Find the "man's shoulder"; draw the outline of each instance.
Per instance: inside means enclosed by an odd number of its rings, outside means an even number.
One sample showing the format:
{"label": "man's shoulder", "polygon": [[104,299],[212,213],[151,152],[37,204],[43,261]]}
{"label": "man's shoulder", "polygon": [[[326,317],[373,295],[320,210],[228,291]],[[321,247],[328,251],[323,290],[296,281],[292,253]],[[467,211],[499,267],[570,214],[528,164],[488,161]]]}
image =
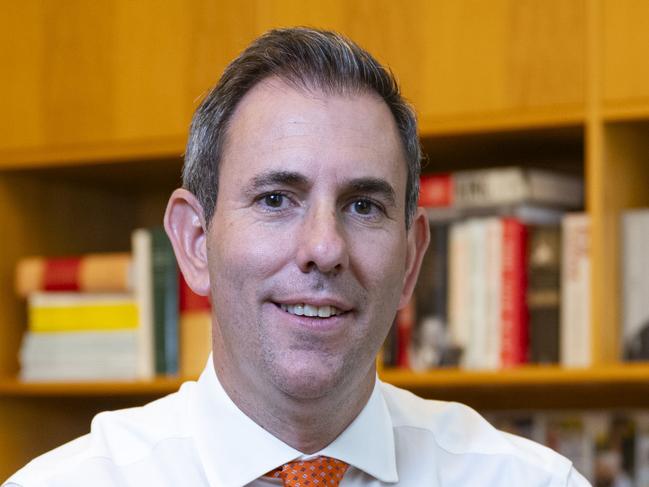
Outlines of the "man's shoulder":
{"label": "man's shoulder", "polygon": [[[8,479],[5,485],[33,487],[67,485],[87,485],[89,475],[105,476],[140,462],[149,462],[153,452],[168,440],[178,440],[188,436],[185,411],[187,401],[177,393],[174,393],[140,407],[98,413],[92,420],[90,433],[69,442],[34,459]],[[92,485],[103,486],[101,478],[95,478]]]}
{"label": "man's shoulder", "polygon": [[467,464],[482,465],[489,464],[514,471],[529,472],[534,477],[567,478],[571,475],[572,464],[569,460],[550,449],[531,440],[497,430],[476,411],[462,403],[431,400],[423,399],[409,392],[387,384],[382,384],[385,400],[392,419],[396,440],[410,448],[415,447],[427,454],[434,450],[438,458],[443,457],[447,460],[447,471],[453,462],[459,466]]}

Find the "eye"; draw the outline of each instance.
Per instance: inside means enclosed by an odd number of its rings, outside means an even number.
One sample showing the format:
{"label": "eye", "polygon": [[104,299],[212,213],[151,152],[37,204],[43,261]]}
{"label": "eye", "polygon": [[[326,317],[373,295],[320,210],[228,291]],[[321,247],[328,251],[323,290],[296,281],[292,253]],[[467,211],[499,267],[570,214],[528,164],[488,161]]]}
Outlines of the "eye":
{"label": "eye", "polygon": [[379,218],[384,212],[383,208],[381,205],[370,199],[364,198],[359,198],[352,201],[350,207],[350,211],[354,214],[366,218]]}
{"label": "eye", "polygon": [[272,208],[277,209],[282,207],[285,201],[285,196],[280,193],[271,193],[263,196],[262,200],[265,206]]}
{"label": "eye", "polygon": [[261,211],[269,213],[281,213],[288,210],[293,206],[294,200],[290,194],[287,194],[281,191],[274,191],[266,193],[260,195],[255,198],[255,204]]}
{"label": "eye", "polygon": [[363,215],[370,215],[373,210],[375,205],[371,201],[362,199],[353,202],[353,210],[357,213]]}

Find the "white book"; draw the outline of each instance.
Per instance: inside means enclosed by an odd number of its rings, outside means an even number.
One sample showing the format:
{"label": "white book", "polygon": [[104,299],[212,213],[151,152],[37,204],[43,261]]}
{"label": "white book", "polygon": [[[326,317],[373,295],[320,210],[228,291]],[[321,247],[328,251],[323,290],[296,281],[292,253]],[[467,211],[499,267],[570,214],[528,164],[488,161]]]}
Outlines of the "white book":
{"label": "white book", "polygon": [[134,363],[125,362],[121,363],[107,363],[95,362],[97,363],[80,366],[76,364],[68,365],[32,365],[22,368],[20,372],[20,379],[25,382],[44,381],[53,381],[57,382],[66,381],[86,381],[109,380],[134,380],[139,379],[136,368]]}
{"label": "white book", "polygon": [[486,367],[487,341],[486,317],[487,313],[487,301],[486,290],[487,286],[486,263],[487,257],[486,252],[487,224],[485,219],[473,219],[466,222],[468,235],[469,251],[467,252],[468,264],[467,268],[470,298],[466,304],[469,314],[469,337],[465,365],[469,369],[482,369]]}
{"label": "white book", "polygon": [[113,330],[109,331],[54,332],[26,332],[24,336],[20,351],[20,360],[22,365],[41,363],[85,363],[95,361],[111,361],[118,362],[131,359],[138,356],[138,332],[134,330]]}
{"label": "white book", "polygon": [[649,240],[649,209],[628,210],[622,214],[622,243],[621,247],[622,287],[622,357],[628,360],[649,359],[649,255],[647,247]]}
{"label": "white book", "polygon": [[590,294],[590,223],[589,216],[584,213],[571,213],[566,215],[562,221],[562,242],[560,328],[560,360],[562,365],[566,367],[588,367],[592,364],[591,351]]}
{"label": "white book", "polygon": [[21,369],[20,378],[25,381],[109,380],[138,379],[138,347],[137,330],[121,331],[50,332],[26,332],[20,352]]}
{"label": "white book", "polygon": [[469,283],[468,255],[469,251],[469,239],[468,226],[463,222],[457,222],[451,225],[449,235],[449,268],[448,277],[449,281],[448,308],[449,330],[453,345],[459,348],[462,352],[460,364],[465,365],[468,356],[467,349],[470,337],[470,310],[472,305],[470,301],[471,295]]}
{"label": "white book", "polygon": [[459,171],[453,174],[454,202],[456,206],[465,208],[479,206],[516,204],[521,203],[554,205],[572,208],[578,208],[583,206],[583,180],[579,177],[546,170],[521,167],[502,167],[497,168]]}
{"label": "white book", "polygon": [[503,238],[503,226],[501,218],[488,218],[486,222],[486,262],[485,266],[486,306],[484,321],[485,333],[485,353],[484,368],[489,369],[499,369],[501,364],[502,310],[502,273],[503,265],[502,260]]}
{"label": "white book", "polygon": [[139,319],[139,352],[138,373],[139,379],[149,379],[155,376],[155,357],[153,311],[153,277],[151,272],[152,266],[152,245],[150,232],[145,229],[136,229],[132,235],[132,248],[135,276],[135,296],[138,303]]}

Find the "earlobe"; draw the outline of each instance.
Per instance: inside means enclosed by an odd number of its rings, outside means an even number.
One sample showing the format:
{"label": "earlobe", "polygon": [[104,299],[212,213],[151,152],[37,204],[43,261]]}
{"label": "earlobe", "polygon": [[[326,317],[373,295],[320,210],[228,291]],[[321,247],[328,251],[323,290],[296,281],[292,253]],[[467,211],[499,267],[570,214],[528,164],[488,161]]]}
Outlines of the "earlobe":
{"label": "earlobe", "polygon": [[430,233],[428,219],[424,209],[420,207],[417,210],[411,226],[408,232],[408,252],[406,260],[406,272],[404,278],[404,284],[399,304],[399,309],[403,308],[409,302],[415,287],[424,255],[428,247],[430,239]]}
{"label": "earlobe", "polygon": [[206,233],[206,226],[202,207],[194,195],[185,189],[176,189],[172,194],[169,199],[164,217],[164,226],[173,247],[179,267],[189,287],[196,293],[200,295],[209,295],[210,283],[207,262]]}

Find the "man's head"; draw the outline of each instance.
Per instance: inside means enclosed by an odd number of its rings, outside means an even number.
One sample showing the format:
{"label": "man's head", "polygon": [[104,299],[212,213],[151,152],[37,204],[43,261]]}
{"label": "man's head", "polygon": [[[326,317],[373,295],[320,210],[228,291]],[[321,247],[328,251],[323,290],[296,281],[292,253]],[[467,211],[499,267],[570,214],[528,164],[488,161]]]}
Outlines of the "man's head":
{"label": "man's head", "polygon": [[302,404],[328,398],[341,407],[358,408],[370,392],[375,373],[374,360],[398,309],[408,302],[428,240],[427,219],[416,205],[419,153],[414,116],[400,98],[394,79],[364,51],[335,34],[298,29],[270,32],[233,62],[194,118],[185,171],[187,189],[176,190],[170,200],[164,221],[186,280],[197,293],[211,295],[214,315],[213,340],[214,364],[222,384],[243,410],[260,422],[258,407],[273,408],[287,398]]}
{"label": "man's head", "polygon": [[406,225],[411,223],[417,204],[421,154],[414,112],[401,96],[398,85],[392,74],[382,66],[368,53],[349,40],[336,33],[304,28],[272,30],[256,40],[227,67],[219,82],[207,96],[196,111],[192,121],[183,170],[183,186],[196,196],[202,205],[208,227],[213,214],[219,188],[219,169],[230,120],[238,104],[248,91],[263,80],[273,77],[281,79],[287,84],[301,90],[322,92],[328,94],[358,94],[364,92],[375,93],[387,104],[394,118],[399,134],[408,170],[406,197]]}

